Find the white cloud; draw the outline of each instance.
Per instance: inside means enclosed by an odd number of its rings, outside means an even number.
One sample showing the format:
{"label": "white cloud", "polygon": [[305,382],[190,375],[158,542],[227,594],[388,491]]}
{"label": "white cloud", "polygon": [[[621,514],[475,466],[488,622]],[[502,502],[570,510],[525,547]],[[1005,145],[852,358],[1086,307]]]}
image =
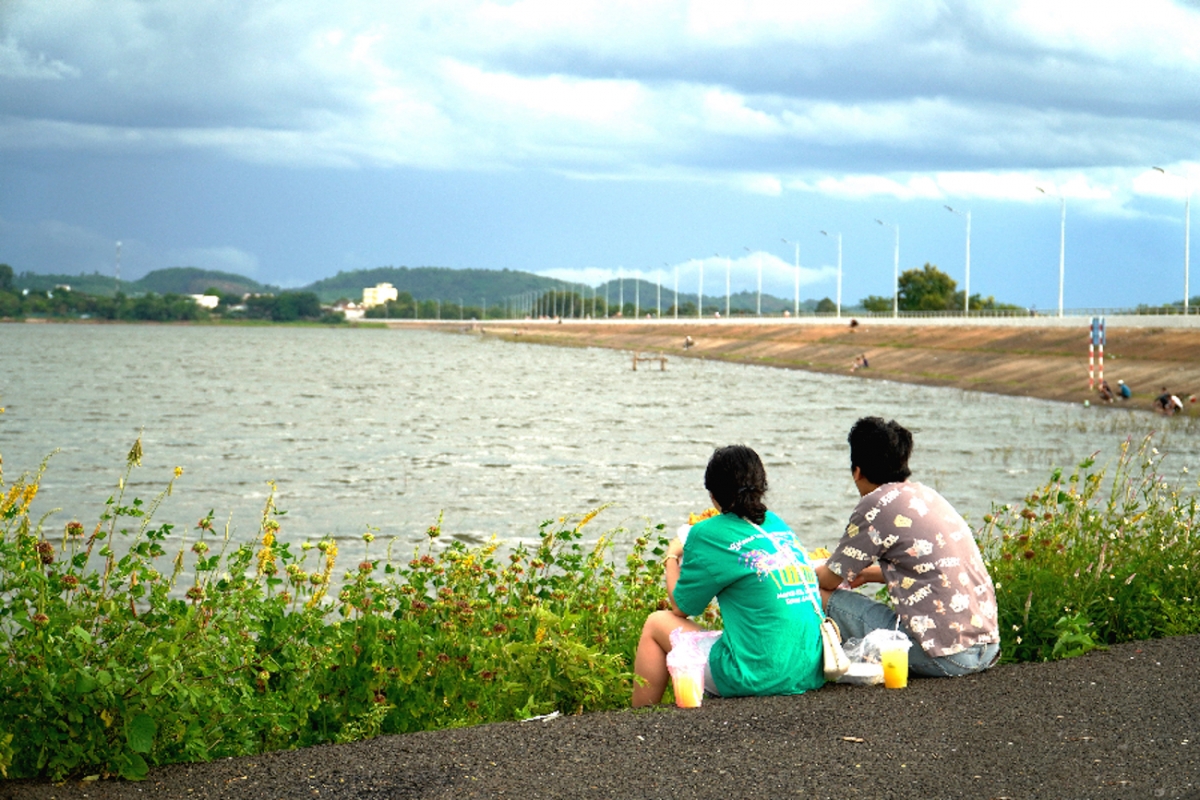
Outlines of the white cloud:
{"label": "white cloud", "polygon": [[79,76],[79,70],[57,59],[49,59],[43,54],[34,55],[22,49],[10,34],[4,41],[0,41],[0,78],[7,78],[25,80],[60,80]]}
{"label": "white cloud", "polygon": [[1100,2],[1093,0],[1060,0],[1050,3],[1033,0],[1025,0],[1015,6],[1010,19],[1011,25],[1048,49],[1075,50],[1106,61],[1120,61],[1128,59],[1148,59],[1161,65],[1195,67],[1200,63],[1200,20],[1193,11],[1171,0],[1143,0],[1135,4],[1114,1]]}
{"label": "white cloud", "polygon": [[782,182],[778,177],[770,175],[746,175],[736,182],[746,191],[750,193],[771,196],[777,196],[782,194]]}
{"label": "white cloud", "polygon": [[1183,199],[1200,185],[1200,163],[1188,162],[1180,164],[1166,165],[1157,170],[1152,168],[1142,172],[1134,178],[1131,185],[1134,192],[1140,195],[1163,198]]}
{"label": "white cloud", "polygon": [[716,0],[515,0],[416,0],[405,4],[365,0],[343,7],[267,1],[246,6],[164,0],[148,5],[130,0],[79,0],[69,6],[24,2],[7,9],[0,51],[0,148],[17,151],[53,148],[113,152],[203,151],[255,162],[325,167],[409,166],[461,170],[539,168],[584,177],[718,181],[752,193],[778,194],[786,187],[846,198],[928,199],[947,196],[1029,201],[1028,179],[1052,173],[1070,196],[1112,202],[1155,189],[1105,186],[1103,175],[1162,158],[1177,161],[1194,153],[1195,86],[1200,84],[1200,10],[1158,0],[1134,6],[1116,3],[947,4],[925,0],[901,6],[877,0],[837,4],[767,0],[733,3]]}

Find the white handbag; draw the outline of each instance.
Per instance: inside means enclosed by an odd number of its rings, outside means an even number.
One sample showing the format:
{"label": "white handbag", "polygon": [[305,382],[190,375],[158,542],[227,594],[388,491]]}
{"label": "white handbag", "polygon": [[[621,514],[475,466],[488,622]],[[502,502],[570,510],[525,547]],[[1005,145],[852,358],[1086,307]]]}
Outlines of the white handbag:
{"label": "white handbag", "polygon": [[826,681],[837,681],[850,670],[850,661],[841,644],[841,635],[837,625],[832,619],[823,616],[820,628],[821,633],[824,675]]}

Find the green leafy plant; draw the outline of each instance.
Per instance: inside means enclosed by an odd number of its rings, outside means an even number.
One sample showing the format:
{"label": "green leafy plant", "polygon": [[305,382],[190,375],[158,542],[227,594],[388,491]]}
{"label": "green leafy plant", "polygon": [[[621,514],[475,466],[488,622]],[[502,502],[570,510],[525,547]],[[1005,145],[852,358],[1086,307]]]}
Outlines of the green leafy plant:
{"label": "green leafy plant", "polygon": [[[179,468],[153,501],[126,500],[125,485],[143,458],[140,439],[132,446],[116,490],[94,528],[73,520],[57,531],[31,512],[47,463],[6,485],[0,473],[0,712],[0,776],[23,777],[117,776],[140,780],[154,764],[203,760],[389,734],[523,718],[553,711],[579,713],[628,705],[632,659],[646,614],[665,605],[661,557],[667,542],[662,525],[610,530],[585,543],[584,530],[601,510],[541,523],[531,545],[445,543],[439,519],[413,553],[399,553],[399,541],[379,542],[369,528],[360,538],[294,543],[280,539],[285,519],[271,488],[252,542],[236,542],[215,526],[212,511],[186,534],[153,519],[183,473]],[[1018,508],[996,508],[979,534],[996,585],[1005,661],[1035,661],[1073,656],[1116,642],[1199,631],[1195,498],[1167,484],[1156,471],[1158,455],[1148,439],[1135,448],[1127,441],[1109,479],[1088,459],[1067,477],[1058,470]],[[612,545],[619,538],[628,552],[618,565]],[[719,624],[715,609],[708,610],[706,623]]]}
{"label": "green leafy plant", "polygon": [[[397,558],[395,540],[380,554],[372,531],[363,534],[357,563],[339,576],[340,549],[354,544],[327,539],[297,546],[280,540],[282,512],[276,508],[272,486],[254,543],[236,543],[214,528],[211,511],[188,536],[152,519],[182,473],[180,469],[152,503],[125,499],[124,486],[142,458],[140,438],[129,452],[124,475],[91,534],[76,520],[52,537],[29,513],[46,465],[19,479],[0,493],[0,688],[0,772],[17,777],[111,775],[141,780],[153,764],[201,760],[373,736],[525,717],[554,710],[571,713],[625,706],[628,702],[632,657],[645,615],[663,603],[661,553],[666,541],[659,525],[636,536],[622,529],[607,532],[585,547],[582,530],[599,512],[541,524],[537,547],[520,546],[502,555],[496,542],[470,548],[458,541],[443,545],[440,521],[429,528],[425,546],[408,558]],[[634,538],[622,570],[613,562],[612,541],[617,535]]]}
{"label": "green leafy plant", "polygon": [[1200,592],[1200,576],[1193,565],[1200,563],[1200,539],[1196,536],[1197,504],[1195,496],[1167,483],[1156,470],[1161,457],[1149,436],[1137,445],[1126,439],[1109,477],[1089,457],[1067,476],[1056,469],[1048,483],[1031,493],[1020,507],[1001,507],[985,517],[982,541],[996,587],[1005,661],[1038,661],[1078,655],[1096,647],[1127,641],[1200,632],[1200,613],[1192,601]]}

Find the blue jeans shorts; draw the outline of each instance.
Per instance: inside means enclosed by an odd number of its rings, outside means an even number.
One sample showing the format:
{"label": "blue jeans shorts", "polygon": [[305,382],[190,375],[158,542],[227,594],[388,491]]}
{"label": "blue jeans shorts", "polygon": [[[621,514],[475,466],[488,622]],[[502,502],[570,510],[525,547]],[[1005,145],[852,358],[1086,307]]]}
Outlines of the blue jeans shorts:
{"label": "blue jeans shorts", "polygon": [[[871,631],[879,629],[897,629],[899,620],[897,615],[891,608],[856,591],[838,590],[831,594],[825,606],[826,614],[837,623],[844,640],[853,638],[860,639]],[[948,656],[934,657],[927,655],[918,642],[914,640],[909,652],[909,671],[912,675],[926,677],[958,677],[983,671],[994,665],[999,657],[999,643],[981,644]],[[911,633],[905,629],[911,639]]]}

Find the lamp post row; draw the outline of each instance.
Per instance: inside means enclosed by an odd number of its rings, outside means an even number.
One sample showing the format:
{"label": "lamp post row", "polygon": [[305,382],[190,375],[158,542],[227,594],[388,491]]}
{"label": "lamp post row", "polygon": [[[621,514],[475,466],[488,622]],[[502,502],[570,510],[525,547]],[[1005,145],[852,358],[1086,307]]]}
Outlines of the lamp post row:
{"label": "lamp post row", "polygon": [[[1187,189],[1185,198],[1184,221],[1184,287],[1183,312],[1186,317],[1190,312],[1190,208],[1192,189],[1190,180],[1155,165],[1152,169],[1164,175],[1185,180]],[[1066,203],[1064,195],[1055,193],[1060,203],[1060,233],[1057,314],[1060,318],[1064,316],[1065,248]],[[970,306],[971,220],[971,210],[958,210],[945,204],[945,210],[965,218],[964,314],[969,316]],[[893,290],[893,317],[898,317],[900,224],[875,219],[876,224],[894,229]],[[830,237],[836,236],[838,245],[836,304],[836,317],[841,318],[842,298],[842,233],[831,234],[821,229],[820,234]],[[799,242],[782,239],[785,244],[792,244],[795,248],[795,298],[794,315],[799,316],[799,285],[800,281]],[[732,257],[713,254],[726,261],[726,318],[731,314],[731,275]],[[757,266],[757,294],[756,315],[761,317],[762,275],[761,254],[755,254]],[[699,265],[699,280],[697,310],[698,319],[703,317],[703,261]],[[678,320],[678,266],[674,266],[675,292],[674,316]],[[1038,193],[1049,196],[1048,192],[1040,186],[1034,186]],[[745,250],[749,253],[754,252],[747,246]],[[661,280],[658,291],[661,297]]]}

